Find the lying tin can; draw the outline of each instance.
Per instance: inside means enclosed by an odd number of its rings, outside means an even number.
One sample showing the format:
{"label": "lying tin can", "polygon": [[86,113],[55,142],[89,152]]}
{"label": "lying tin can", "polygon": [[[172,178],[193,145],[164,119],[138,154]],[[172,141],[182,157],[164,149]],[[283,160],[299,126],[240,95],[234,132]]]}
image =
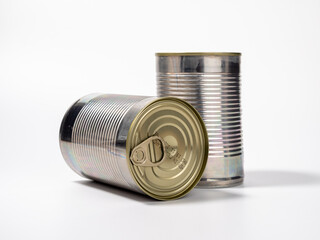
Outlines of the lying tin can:
{"label": "lying tin can", "polygon": [[172,96],[177,97],[187,101],[196,108],[204,120],[209,136],[209,156],[207,166],[201,179],[198,186],[209,187],[226,187],[236,185],[243,182],[243,161],[240,98],[240,53],[156,53],[157,67],[157,91],[159,97]]}
{"label": "lying tin can", "polygon": [[60,146],[62,154],[66,162],[75,172],[84,177],[131,190],[148,195],[156,199],[163,200],[175,199],[183,196],[193,188],[199,181],[206,165],[208,154],[208,141],[205,126],[200,116],[192,106],[185,102],[176,98],[168,97],[163,98],[139,96],[116,95],[108,94],[93,94],[82,98],[72,105],[65,115],[60,127]]}

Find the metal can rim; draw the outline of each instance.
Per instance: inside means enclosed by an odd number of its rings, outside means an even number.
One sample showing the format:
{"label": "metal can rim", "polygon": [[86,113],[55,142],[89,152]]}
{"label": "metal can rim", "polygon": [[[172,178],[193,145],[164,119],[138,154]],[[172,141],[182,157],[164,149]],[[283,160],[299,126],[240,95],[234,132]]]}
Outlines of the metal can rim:
{"label": "metal can rim", "polygon": [[[145,107],[141,109],[132,122],[129,129],[127,137],[126,148],[126,157],[129,170],[132,177],[141,190],[147,195],[155,199],[160,200],[171,200],[180,198],[184,196],[192,190],[199,182],[205,169],[207,163],[209,151],[209,144],[207,131],[204,123],[200,115],[194,107],[185,101],[178,98],[172,97],[161,97],[148,103]],[[163,101],[164,100],[169,100],[179,102],[184,104],[194,113],[196,117],[199,121],[202,131],[204,135],[204,144],[203,148],[204,150],[203,159],[203,163],[199,171],[197,176],[191,184],[182,192],[173,196],[167,197],[163,197],[159,195],[150,192],[145,189],[142,185],[136,178],[131,167],[131,162],[129,158],[130,154],[130,142],[129,140],[133,134],[133,129],[136,124],[139,120],[141,116],[140,115],[143,111],[151,105],[157,102]]]}
{"label": "metal can rim", "polygon": [[157,52],[159,53],[155,53],[155,56],[161,57],[178,56],[239,56],[243,55],[239,52]]}

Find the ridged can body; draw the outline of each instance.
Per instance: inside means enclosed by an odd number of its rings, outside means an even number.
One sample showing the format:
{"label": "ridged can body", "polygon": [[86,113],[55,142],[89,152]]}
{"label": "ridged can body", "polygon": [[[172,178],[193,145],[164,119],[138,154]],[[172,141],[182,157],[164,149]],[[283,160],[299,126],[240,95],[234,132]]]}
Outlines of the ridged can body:
{"label": "ridged can body", "polygon": [[[155,99],[155,98],[135,96],[125,96],[92,94],[82,98],[72,105],[65,116],[61,125],[60,134],[60,145],[63,156],[67,163],[75,172],[84,177],[103,182],[123,188],[124,188],[142,193],[132,178],[126,163],[126,148],[125,141],[132,119],[141,109],[147,103]],[[131,112],[125,119],[125,116],[131,108]]]}
{"label": "ridged can body", "polygon": [[[65,115],[60,128],[60,146],[62,154],[66,162],[75,172],[84,177],[148,195],[159,200],[167,200],[183,196],[197,184],[204,170],[207,159],[205,147],[199,145],[197,153],[201,155],[201,160],[196,159],[189,150],[193,147],[188,143],[182,142],[172,133],[176,130],[180,135],[180,123],[174,122],[173,117],[184,118],[176,115],[186,110],[184,124],[190,120],[200,124],[196,125],[201,135],[194,135],[194,129],[188,129],[182,133],[185,137],[185,132],[189,131],[193,134],[190,138],[192,142],[200,141],[205,145],[207,137],[204,124],[197,112],[189,107],[179,99],[124,95],[104,94],[91,94],[80,99],[72,105]],[[185,152],[185,155],[191,156],[189,165],[183,165],[174,156],[166,157],[173,151],[174,145],[170,143],[171,139],[175,140],[176,145],[174,150],[180,149],[180,153]],[[145,159],[148,153],[151,160],[144,165],[139,161]],[[154,140],[144,143],[150,136]],[[132,151],[138,146],[138,150],[134,155]],[[169,106],[172,110],[167,110],[165,106]],[[193,179],[187,183],[185,179]]]}
{"label": "ridged can body", "polygon": [[243,182],[243,157],[240,96],[240,60],[241,54],[236,53],[156,53],[157,81],[157,92],[159,97],[168,96],[172,96],[180,98],[188,102],[197,109],[204,121],[206,126],[209,138],[209,156],[207,166],[197,187],[225,187],[237,185]]}

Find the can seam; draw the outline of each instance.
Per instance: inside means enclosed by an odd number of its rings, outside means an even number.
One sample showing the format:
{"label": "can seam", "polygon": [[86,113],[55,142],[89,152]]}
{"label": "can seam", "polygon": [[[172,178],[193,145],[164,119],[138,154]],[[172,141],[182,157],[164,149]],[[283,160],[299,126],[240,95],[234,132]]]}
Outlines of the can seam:
{"label": "can seam", "polygon": [[[171,200],[180,198],[184,196],[194,188],[199,182],[205,169],[208,158],[209,152],[209,145],[208,136],[205,125],[200,115],[194,107],[185,101],[172,97],[160,97],[148,103],[145,107],[141,109],[137,115],[136,115],[131,124],[128,132],[126,146],[126,157],[129,170],[131,175],[133,179],[136,183],[139,188],[146,194],[158,200]],[[129,156],[130,156],[130,150],[131,152],[130,145],[128,139],[131,139],[132,133],[133,135],[133,130],[134,126],[139,119],[140,115],[145,109],[151,105],[156,102],[162,101],[163,100],[173,100],[178,101],[187,105],[196,115],[199,120],[201,125],[204,130],[205,145],[204,148],[205,149],[204,156],[204,162],[202,167],[197,177],[194,181],[186,190],[181,193],[178,194],[171,197],[162,197],[158,195],[152,193],[143,188],[143,187],[137,180],[131,168],[131,164]]]}
{"label": "can seam", "polygon": [[191,56],[239,56],[243,55],[239,52],[157,52],[159,53],[155,53],[155,56]]}

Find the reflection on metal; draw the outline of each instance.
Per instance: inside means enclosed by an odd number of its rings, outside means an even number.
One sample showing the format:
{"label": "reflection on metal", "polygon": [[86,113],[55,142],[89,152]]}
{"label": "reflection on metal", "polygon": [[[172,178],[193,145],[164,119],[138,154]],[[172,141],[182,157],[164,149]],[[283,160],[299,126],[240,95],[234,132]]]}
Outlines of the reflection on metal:
{"label": "reflection on metal", "polygon": [[200,116],[192,106],[185,102],[176,98],[169,97],[165,98],[104,94],[94,94],[82,98],[72,105],[66,114],[61,124],[60,133],[60,148],[66,162],[75,172],[82,176],[109,184],[146,194],[156,199],[163,200],[168,200],[181,197],[188,193],[199,181],[206,165],[208,154],[208,138],[204,124]]}
{"label": "reflection on metal", "polygon": [[198,186],[209,187],[224,187],[236,185],[243,181],[243,159],[240,96],[240,53],[156,53],[157,67],[157,88],[158,96],[162,97],[167,96],[172,96],[180,98],[188,102],[195,107],[202,117],[207,129],[209,140],[209,155],[207,167]]}

